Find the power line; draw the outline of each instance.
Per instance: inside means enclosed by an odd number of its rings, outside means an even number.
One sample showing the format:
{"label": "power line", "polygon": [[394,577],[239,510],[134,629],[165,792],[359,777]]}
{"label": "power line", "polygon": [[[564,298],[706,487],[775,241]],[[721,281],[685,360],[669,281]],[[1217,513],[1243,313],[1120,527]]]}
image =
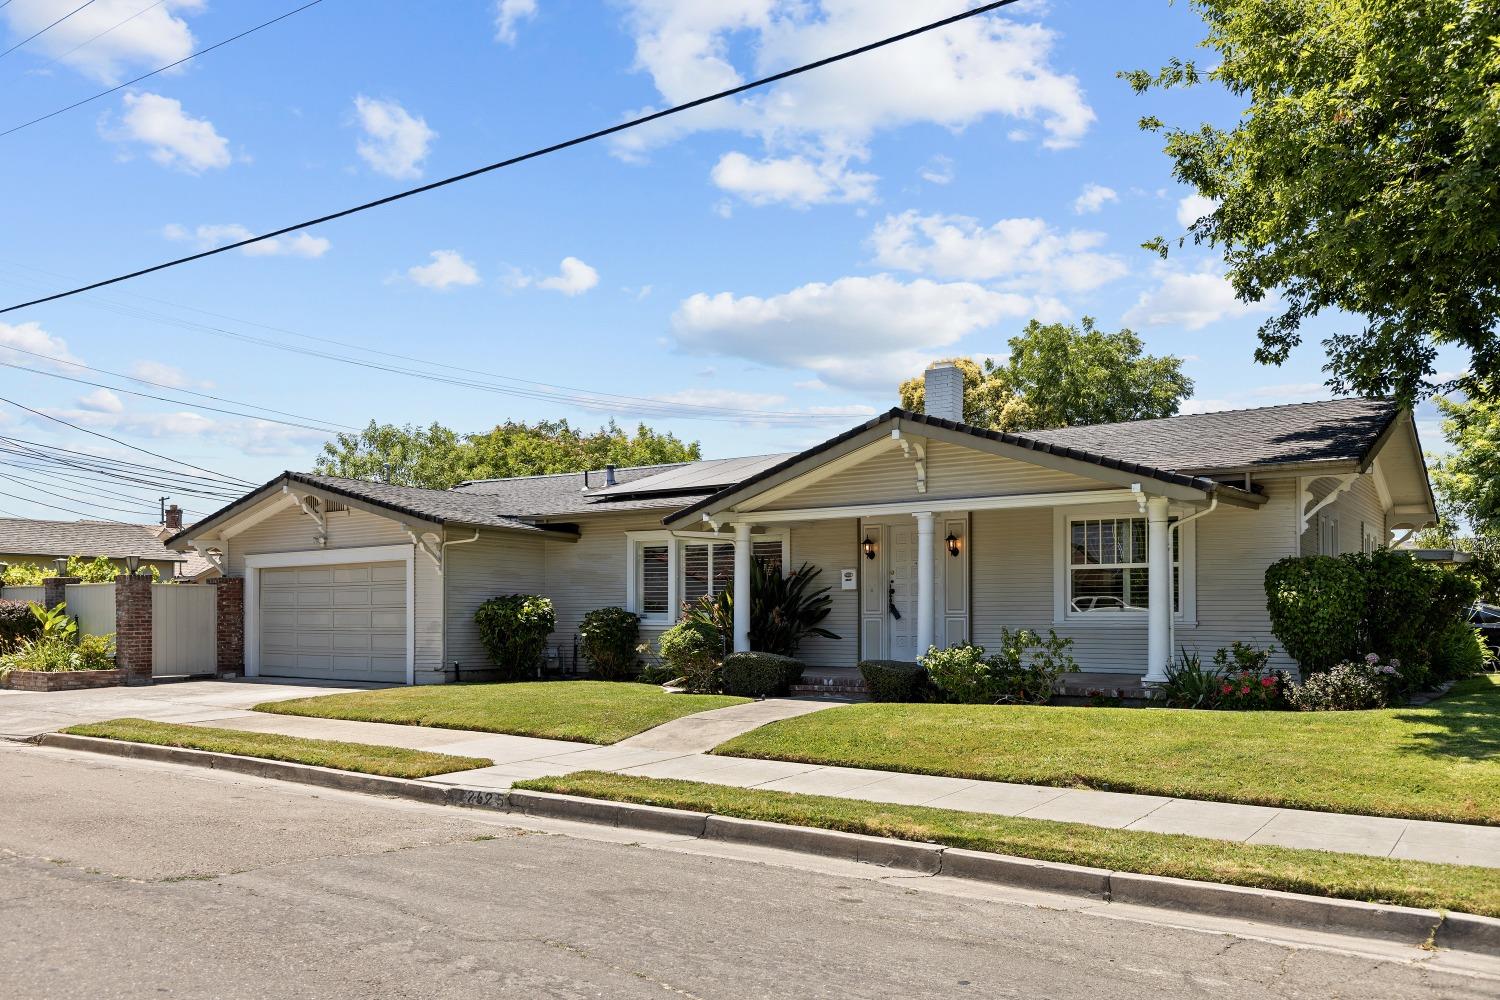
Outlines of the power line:
{"label": "power line", "polygon": [[[208,405],[188,400],[174,399],[74,377],[4,361],[0,361],[0,367],[9,368],[47,377],[157,401],[164,402],[276,424],[323,433],[335,433],[329,427],[295,422]],[[334,426],[350,430],[358,430],[352,426],[339,424]]]}
{"label": "power line", "polygon": [[376,208],[454,184],[485,174],[616,134],[818,69],[1009,6],[1019,0],[993,0],[961,13],[827,57],[760,78],[725,90],[467,171],[351,207],[241,240],[68,290],[0,309],[2,314],[68,297],[202,259]]}
{"label": "power line", "polygon": [[44,33],[91,5],[96,0],[86,0],[83,4],[44,27],[0,53],[0,60]]}
{"label": "power line", "polygon": [[[0,138],[72,110],[131,86],[242,38],[320,3],[323,0],[312,0],[302,6],[286,12],[274,18],[192,53],[164,66],[140,75],[130,80],[26,122],[14,126],[0,133]],[[128,20],[146,11],[142,10]]]}
{"label": "power line", "polygon": [[134,19],[163,4],[167,0],[154,0],[156,1],[139,10],[113,25],[81,42],[70,49],[49,60],[48,65],[56,64],[70,55],[106,35],[111,33]]}
{"label": "power line", "polygon": [[89,520],[101,520],[121,524],[128,524],[132,522],[123,522],[113,518],[103,518],[70,508],[64,507],[8,492],[0,491],[0,495],[28,503],[71,514]]}
{"label": "power line", "polygon": [[[98,296],[83,300],[85,305],[123,315],[146,318],[267,348],[369,369],[521,398],[564,403],[602,412],[627,412],[633,415],[743,423],[749,421],[785,424],[847,423],[851,413],[816,414],[787,411],[759,410],[688,403],[611,393],[522,379],[480,369],[462,367],[241,319],[148,296],[125,293],[137,298],[208,315],[314,342],[330,344],[373,355],[407,361],[424,366],[491,378],[525,388],[517,388],[386,364],[301,347],[147,309],[121,300]],[[57,273],[11,262],[7,266],[51,274]],[[335,422],[292,415],[331,424]],[[269,408],[240,402],[259,409]],[[117,377],[136,378],[115,373]]]}
{"label": "power line", "polygon": [[147,505],[143,503],[140,507],[125,508],[93,502],[82,498],[74,494],[65,494],[43,488],[31,480],[8,473],[0,473],[0,479],[16,484],[21,488],[28,488],[38,493],[96,509],[131,514],[141,514],[145,513],[141,508]]}
{"label": "power line", "polygon": [[173,459],[168,456],[145,449],[109,435],[83,427],[4,397],[0,397],[0,403],[5,403],[30,413],[80,432],[103,439],[141,453],[179,465],[217,476],[229,483],[252,488],[255,484],[219,473],[214,470]]}
{"label": "power line", "polygon": [[65,468],[107,480],[205,497],[211,500],[231,499],[243,495],[241,487],[209,481],[199,481],[203,477],[195,477],[166,470],[156,470],[148,466],[132,467],[136,463],[121,463],[116,460],[99,459],[91,462],[95,456],[12,437],[0,437],[0,453],[37,461],[49,466]]}
{"label": "power line", "polygon": [[[155,506],[159,499],[158,491],[152,487],[146,494],[133,494],[106,488],[94,480],[60,471],[47,465],[0,460],[0,465],[38,474],[47,477],[44,482],[67,489],[83,488],[89,491],[91,495],[103,496],[149,506]],[[184,508],[185,512],[197,514]],[[146,486],[136,488],[146,490]]]}

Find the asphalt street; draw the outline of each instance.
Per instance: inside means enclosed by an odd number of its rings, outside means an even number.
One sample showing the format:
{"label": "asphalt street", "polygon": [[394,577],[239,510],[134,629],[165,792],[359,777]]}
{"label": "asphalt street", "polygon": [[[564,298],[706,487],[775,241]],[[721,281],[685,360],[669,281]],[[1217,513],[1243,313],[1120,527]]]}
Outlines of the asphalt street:
{"label": "asphalt street", "polygon": [[1167,914],[1144,919],[1058,906],[1015,893],[911,877],[887,878],[847,862],[821,862],[625,831],[515,820],[507,816],[402,802],[197,770],[0,743],[0,994],[7,998],[579,998],[964,997],[1090,998],[1500,997],[1500,982],[1415,948],[1285,940],[1181,926]]}

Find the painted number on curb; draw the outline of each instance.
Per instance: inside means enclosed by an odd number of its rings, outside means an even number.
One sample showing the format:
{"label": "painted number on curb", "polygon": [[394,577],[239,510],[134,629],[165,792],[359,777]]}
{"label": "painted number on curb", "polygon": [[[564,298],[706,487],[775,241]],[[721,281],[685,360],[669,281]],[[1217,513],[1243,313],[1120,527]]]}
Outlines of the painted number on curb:
{"label": "painted number on curb", "polygon": [[455,790],[456,794],[455,804],[467,807],[497,810],[504,810],[508,808],[507,798],[505,792],[499,792],[476,789]]}

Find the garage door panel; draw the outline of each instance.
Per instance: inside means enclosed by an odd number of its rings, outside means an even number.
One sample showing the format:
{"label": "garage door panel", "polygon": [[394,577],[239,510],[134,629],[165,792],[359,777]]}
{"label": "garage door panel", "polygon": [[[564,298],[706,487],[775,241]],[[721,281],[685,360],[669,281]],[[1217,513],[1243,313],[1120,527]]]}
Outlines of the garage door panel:
{"label": "garage door panel", "polygon": [[261,570],[260,576],[261,630],[261,672],[267,675],[345,680],[402,682],[406,679],[407,617],[405,563],[376,563]]}

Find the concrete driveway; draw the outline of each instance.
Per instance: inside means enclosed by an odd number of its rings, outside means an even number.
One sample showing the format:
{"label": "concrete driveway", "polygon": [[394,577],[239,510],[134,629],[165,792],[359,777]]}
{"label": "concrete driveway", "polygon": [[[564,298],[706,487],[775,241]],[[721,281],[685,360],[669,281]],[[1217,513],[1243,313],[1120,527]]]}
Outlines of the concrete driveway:
{"label": "concrete driveway", "polygon": [[78,691],[42,693],[0,689],[0,738],[22,739],[76,724],[126,717],[181,723],[205,722],[246,716],[253,705],[263,702],[367,689],[372,685],[352,686],[313,681],[267,682],[256,680],[204,680],[158,684],[149,686],[106,688]]}

